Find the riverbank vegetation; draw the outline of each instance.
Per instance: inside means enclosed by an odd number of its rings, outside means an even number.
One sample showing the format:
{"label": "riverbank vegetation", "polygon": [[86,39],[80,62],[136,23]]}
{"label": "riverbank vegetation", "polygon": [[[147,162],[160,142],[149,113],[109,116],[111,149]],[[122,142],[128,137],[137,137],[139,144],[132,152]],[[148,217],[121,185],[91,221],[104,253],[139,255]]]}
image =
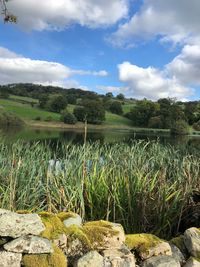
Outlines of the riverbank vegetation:
{"label": "riverbank vegetation", "polygon": [[176,148],[169,146],[164,146],[156,142],[135,141],[130,145],[123,144],[105,145],[94,144],[72,145],[60,144],[52,149],[47,145],[38,143],[26,144],[18,142],[11,145],[6,145],[1,141],[0,146],[0,185],[0,206],[6,209],[40,211],[45,210],[55,212],[66,210],[74,211],[80,214],[87,220],[104,219],[121,223],[125,228],[127,232],[151,232],[163,237],[177,234],[185,225],[189,227],[190,221],[193,227],[200,219],[195,217],[199,210],[198,193],[200,189],[200,162],[198,149]]}
{"label": "riverbank vegetation", "polygon": [[[77,127],[83,122],[87,121],[89,124],[107,126],[131,127],[135,127],[151,129],[171,129],[171,134],[187,134],[194,130],[199,130],[200,118],[200,101],[183,102],[168,98],[162,98],[157,101],[153,101],[145,99],[141,100],[131,99],[126,98],[122,93],[115,96],[111,93],[106,93],[105,95],[73,88],[68,90],[58,87],[29,84],[13,84],[8,85],[0,86],[0,104],[8,111],[13,111],[21,118],[27,120],[29,125],[34,124],[33,121],[50,122],[51,125],[60,121],[65,122],[62,124],[79,123]],[[66,115],[64,120],[63,111]]]}

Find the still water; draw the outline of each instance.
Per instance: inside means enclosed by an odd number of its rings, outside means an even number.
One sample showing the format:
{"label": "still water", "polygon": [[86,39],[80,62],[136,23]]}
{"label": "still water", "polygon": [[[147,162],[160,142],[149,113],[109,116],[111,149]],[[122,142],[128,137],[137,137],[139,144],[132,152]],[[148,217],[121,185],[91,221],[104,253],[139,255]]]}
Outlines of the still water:
{"label": "still water", "polygon": [[[182,136],[172,137],[167,134],[162,134],[150,133],[137,133],[133,131],[127,130],[88,130],[87,137],[87,141],[91,142],[110,143],[122,142],[129,143],[133,140],[158,140],[162,143],[165,144],[191,146],[200,147],[200,136]],[[0,129],[0,138],[2,138],[7,142],[14,142],[18,140],[30,141],[53,142],[63,142],[75,144],[82,144],[84,141],[84,130],[63,130],[41,129],[25,128],[21,129],[15,128],[11,128],[7,129]]]}

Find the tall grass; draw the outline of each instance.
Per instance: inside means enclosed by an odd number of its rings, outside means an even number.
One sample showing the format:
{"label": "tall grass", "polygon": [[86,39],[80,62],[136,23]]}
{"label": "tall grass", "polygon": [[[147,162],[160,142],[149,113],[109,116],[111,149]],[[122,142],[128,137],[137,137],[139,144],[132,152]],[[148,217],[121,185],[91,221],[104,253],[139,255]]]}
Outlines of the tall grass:
{"label": "tall grass", "polygon": [[[176,149],[170,146],[163,146],[156,142],[135,141],[130,145],[123,144],[105,145],[94,144],[76,145],[59,145],[52,150],[49,146],[41,143],[26,144],[19,142],[9,145],[0,142],[0,207],[15,210],[27,209],[33,211],[47,210],[54,212],[65,210],[71,210],[83,215],[85,220],[94,219],[106,219],[121,223],[125,228],[127,232],[152,232],[165,237],[177,232],[183,214],[189,207],[193,190],[200,190],[200,161],[198,153],[189,154],[187,150]],[[60,164],[55,168],[49,169],[49,160],[60,157]]]}

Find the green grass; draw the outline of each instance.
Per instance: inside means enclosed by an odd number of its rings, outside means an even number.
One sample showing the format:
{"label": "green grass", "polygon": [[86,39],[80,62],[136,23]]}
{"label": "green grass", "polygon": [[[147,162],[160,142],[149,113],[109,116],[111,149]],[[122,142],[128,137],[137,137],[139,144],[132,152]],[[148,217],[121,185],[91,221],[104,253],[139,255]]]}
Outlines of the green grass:
{"label": "green grass", "polygon": [[28,120],[33,120],[37,117],[39,117],[43,120],[44,120],[49,117],[50,117],[55,121],[59,121],[60,117],[60,114],[55,113],[46,111],[36,108],[32,107],[28,104],[23,104],[12,100],[6,99],[0,99],[0,106],[1,106],[7,111],[12,112],[16,115],[23,119]]}
{"label": "green grass", "polygon": [[128,119],[122,116],[117,115],[110,112],[106,112],[106,121],[103,123],[106,125],[114,125],[121,126],[119,125],[126,126],[131,126],[131,121]]}
{"label": "green grass", "polygon": [[16,101],[25,101],[23,102],[38,104],[39,103],[38,99],[27,97],[19,96],[15,95],[11,95],[10,94],[9,99]]}
{"label": "green grass", "polygon": [[124,103],[126,104],[122,105],[123,112],[126,113],[130,112],[131,110],[135,105],[134,103],[130,104]]}
{"label": "green grass", "polygon": [[[54,212],[65,210],[70,210],[79,213],[86,220],[105,219],[121,223],[125,228],[127,232],[152,232],[162,237],[168,237],[177,234],[179,230],[179,224],[184,215],[191,210],[191,201],[193,190],[199,190],[200,164],[199,153],[198,149],[192,151],[186,150],[185,146],[176,149],[169,146],[164,146],[156,142],[133,141],[132,145],[121,144],[107,145],[92,144],[76,145],[59,144],[53,151],[48,145],[37,143],[15,143],[6,145],[1,141],[0,146],[0,207],[13,210],[24,209],[35,211],[48,210]],[[60,158],[62,165],[62,169],[48,168],[50,159]]]}

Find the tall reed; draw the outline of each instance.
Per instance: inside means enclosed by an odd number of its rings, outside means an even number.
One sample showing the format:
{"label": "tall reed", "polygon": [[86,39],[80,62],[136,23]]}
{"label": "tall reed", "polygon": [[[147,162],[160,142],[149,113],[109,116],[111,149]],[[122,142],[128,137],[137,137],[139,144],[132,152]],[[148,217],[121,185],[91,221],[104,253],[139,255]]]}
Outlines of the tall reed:
{"label": "tall reed", "polygon": [[[152,232],[165,237],[177,233],[183,214],[190,206],[193,190],[200,190],[200,160],[197,152],[191,153],[184,149],[176,149],[170,146],[164,146],[157,142],[134,141],[131,145],[123,144],[105,145],[84,143],[84,146],[62,144],[53,149],[46,144],[38,143],[31,144],[19,142],[9,145],[0,142],[0,207],[15,210],[27,209],[33,211],[47,210],[54,212],[65,210],[71,210],[83,215],[85,220],[94,219],[106,219],[121,223],[125,228],[127,232]],[[56,165],[49,169],[49,160],[59,158]]]}

